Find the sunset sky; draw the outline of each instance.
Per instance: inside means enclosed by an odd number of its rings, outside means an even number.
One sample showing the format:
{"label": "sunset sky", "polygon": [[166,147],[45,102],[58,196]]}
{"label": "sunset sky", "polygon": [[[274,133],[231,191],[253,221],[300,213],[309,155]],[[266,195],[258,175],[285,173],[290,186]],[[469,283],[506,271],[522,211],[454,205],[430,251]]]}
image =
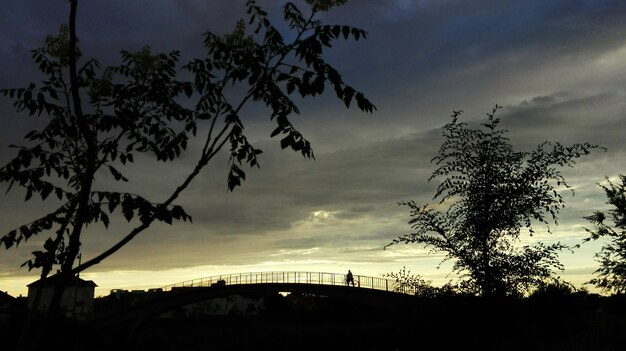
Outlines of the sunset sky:
{"label": "sunset sky", "polygon": [[[300,103],[301,115],[293,118],[294,125],[312,142],[316,160],[304,159],[300,154],[280,149],[279,139],[269,139],[273,127],[266,109],[250,105],[244,120],[250,140],[263,151],[260,169],[249,170],[246,182],[232,193],[227,190],[227,157],[218,158],[193,183],[178,201],[193,218],[193,223],[156,224],[108,260],[80,275],[98,284],[96,295],[107,295],[112,288],[145,289],[196,278],[239,272],[282,271],[348,272],[373,277],[405,267],[438,285],[451,279],[448,262],[437,269],[442,257],[418,246],[383,247],[396,237],[410,232],[408,210],[396,203],[405,200],[432,204],[438,181],[427,181],[435,166],[429,162],[442,144],[441,126],[449,121],[452,110],[463,110],[462,119],[476,126],[497,103],[505,108],[498,112],[516,150],[529,151],[544,140],[565,143],[588,142],[608,148],[579,160],[575,168],[563,170],[576,195],[564,195],[566,203],[550,236],[540,224],[534,237],[523,234],[522,243],[537,241],[579,244],[586,235],[584,228],[591,225],[582,218],[606,207],[604,194],[597,184],[626,171],[626,2],[618,0],[483,0],[355,0],[322,16],[323,22],[354,25],[370,33],[365,41],[338,42],[326,57],[343,75],[344,80],[365,94],[378,108],[372,115],[347,108],[331,94]],[[229,32],[244,14],[244,0],[108,0],[79,2],[77,29],[83,55],[97,58],[103,66],[119,64],[119,50],[135,51],[148,44],[155,51],[181,50],[183,60],[202,56],[202,34],[207,31],[223,34]],[[5,0],[0,5],[0,88],[24,87],[41,79],[28,51],[41,46],[46,35],[55,34],[68,15],[67,0]],[[134,190],[156,201],[164,200],[191,169],[200,147],[195,143],[181,160],[163,165],[141,158],[126,171]],[[37,279],[38,272],[19,267],[47,236],[40,236],[9,250],[0,249],[0,289],[13,295],[26,294],[26,284]],[[23,202],[24,192],[13,190],[4,196],[4,183],[0,200],[0,236],[48,212],[55,203]],[[15,113],[10,100],[0,97],[0,159],[2,166],[15,155],[9,144],[20,144],[24,134],[41,122]],[[560,255],[567,270],[558,274],[578,286],[590,279],[597,265],[592,256],[602,245],[600,241]],[[130,228],[123,219],[114,222],[107,232],[99,225],[92,225],[82,238],[83,261],[95,255],[118,241]],[[277,20],[284,1],[258,1]],[[111,184],[110,176],[102,176],[95,187]]]}

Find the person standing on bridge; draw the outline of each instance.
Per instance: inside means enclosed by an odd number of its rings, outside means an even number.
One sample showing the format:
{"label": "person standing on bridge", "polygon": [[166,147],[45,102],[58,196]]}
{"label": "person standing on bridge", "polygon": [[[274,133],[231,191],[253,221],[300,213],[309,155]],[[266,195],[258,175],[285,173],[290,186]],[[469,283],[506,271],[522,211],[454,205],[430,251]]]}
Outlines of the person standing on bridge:
{"label": "person standing on bridge", "polygon": [[348,285],[352,284],[353,287],[354,285],[354,280],[352,272],[349,270],[347,275],[346,278],[346,284]]}

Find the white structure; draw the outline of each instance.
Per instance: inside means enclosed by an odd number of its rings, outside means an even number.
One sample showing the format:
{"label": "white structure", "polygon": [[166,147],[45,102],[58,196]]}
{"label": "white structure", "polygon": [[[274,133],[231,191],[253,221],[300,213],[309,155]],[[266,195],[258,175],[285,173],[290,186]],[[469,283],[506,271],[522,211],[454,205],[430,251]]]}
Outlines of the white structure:
{"label": "white structure", "polygon": [[248,298],[237,295],[231,295],[223,297],[217,297],[192,303],[181,307],[176,310],[172,310],[161,314],[160,318],[170,318],[178,316],[191,317],[225,315],[245,315],[258,314],[263,308],[263,298]]}
{"label": "white structure", "polygon": [[[92,281],[87,281],[75,276],[68,283],[61,298],[60,305],[61,311],[68,317],[73,317],[79,319],[86,319],[93,313],[94,299],[94,292],[97,285]],[[57,277],[56,275],[44,280],[42,285],[41,279],[28,285],[28,301],[27,305],[28,309],[33,309],[37,292],[40,286],[42,290],[37,310],[42,311],[48,310],[56,284]]]}

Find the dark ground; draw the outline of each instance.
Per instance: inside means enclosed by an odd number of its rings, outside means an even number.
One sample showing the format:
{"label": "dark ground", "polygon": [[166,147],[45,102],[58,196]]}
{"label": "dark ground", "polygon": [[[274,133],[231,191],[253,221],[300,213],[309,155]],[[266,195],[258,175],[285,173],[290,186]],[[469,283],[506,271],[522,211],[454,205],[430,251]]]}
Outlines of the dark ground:
{"label": "dark ground", "polygon": [[[433,299],[416,299],[412,305],[397,311],[372,310],[366,306],[342,303],[328,299],[312,298],[311,303],[290,304],[287,299],[277,297],[270,301],[266,310],[257,315],[207,316],[152,320],[143,324],[125,348],[129,350],[336,350],[579,350],[626,350],[626,298],[620,297],[575,296],[571,297],[489,301],[473,298],[456,297]],[[74,348],[85,350],[120,350],[128,330],[109,332],[80,330],[71,340],[57,345],[65,350]],[[3,330],[2,340],[8,341],[14,336],[18,323]],[[55,345],[47,343],[50,348]]]}
{"label": "dark ground", "polygon": [[330,304],[319,310],[301,311],[286,310],[272,315],[205,320],[155,321],[148,326],[136,337],[136,350],[169,350],[184,349],[207,350],[437,350],[626,350],[626,311],[623,301],[514,301],[486,302],[459,298],[458,299],[416,302],[415,309],[390,313],[371,311],[362,306],[339,306]]}

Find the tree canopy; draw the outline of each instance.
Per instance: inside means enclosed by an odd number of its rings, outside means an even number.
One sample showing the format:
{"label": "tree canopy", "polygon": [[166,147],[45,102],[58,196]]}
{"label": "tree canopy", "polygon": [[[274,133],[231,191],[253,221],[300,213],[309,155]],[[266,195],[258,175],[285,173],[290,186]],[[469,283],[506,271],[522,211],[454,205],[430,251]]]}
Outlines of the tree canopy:
{"label": "tree canopy", "polygon": [[[550,222],[557,223],[557,215],[565,205],[561,190],[572,190],[561,173],[561,168],[573,166],[578,158],[588,154],[598,146],[584,143],[565,146],[557,142],[542,142],[532,152],[515,151],[506,135],[509,131],[501,128],[496,112],[501,107],[497,106],[488,115],[487,121],[478,128],[471,128],[459,119],[463,111],[454,111],[451,121],[443,126],[443,142],[438,153],[432,160],[438,167],[428,180],[441,180],[433,199],[439,199],[438,206],[420,205],[413,201],[406,201],[398,203],[410,209],[410,225],[415,231],[409,234],[401,235],[387,246],[400,243],[417,243],[446,254],[445,259],[454,261],[453,270],[462,276],[464,286],[483,296],[519,295],[550,276],[554,269],[562,269],[557,252],[567,247],[559,242],[549,245],[538,243],[534,245],[520,245],[519,239],[523,229],[527,229],[532,236],[535,223],[543,223],[550,232]],[[447,209],[438,210],[439,206]]]}
{"label": "tree canopy", "polygon": [[599,184],[606,194],[607,202],[611,207],[607,212],[595,211],[591,216],[585,217],[588,221],[594,224],[595,228],[586,230],[591,235],[585,241],[604,239],[606,240],[599,253],[595,255],[596,261],[601,265],[594,273],[597,277],[593,278],[590,282],[605,291],[611,291],[620,294],[626,293],[626,175],[620,174],[618,182],[612,182],[608,177],[606,180],[608,184],[606,185]]}

